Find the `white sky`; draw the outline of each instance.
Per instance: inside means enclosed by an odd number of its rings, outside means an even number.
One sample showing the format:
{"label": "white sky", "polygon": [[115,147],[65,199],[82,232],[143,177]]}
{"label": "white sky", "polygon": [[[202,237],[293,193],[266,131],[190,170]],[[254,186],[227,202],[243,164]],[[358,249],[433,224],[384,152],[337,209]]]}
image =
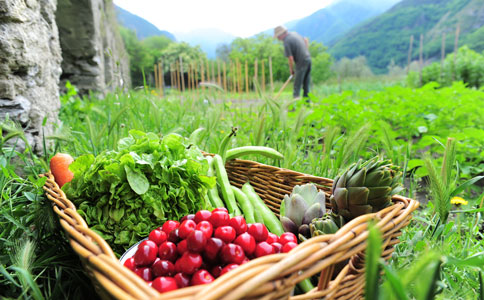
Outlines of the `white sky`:
{"label": "white sky", "polygon": [[239,37],[248,37],[281,24],[307,16],[335,1],[333,0],[246,0],[238,1],[224,0],[114,0],[115,4],[130,12],[147,20],[162,30],[166,30],[172,33],[185,33],[195,29],[210,28],[216,28]]}

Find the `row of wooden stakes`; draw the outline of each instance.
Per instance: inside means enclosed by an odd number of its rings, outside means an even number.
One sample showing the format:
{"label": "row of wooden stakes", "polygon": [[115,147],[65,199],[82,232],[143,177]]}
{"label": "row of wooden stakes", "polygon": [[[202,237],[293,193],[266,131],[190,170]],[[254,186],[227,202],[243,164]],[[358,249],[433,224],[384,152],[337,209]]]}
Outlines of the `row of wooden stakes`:
{"label": "row of wooden stakes", "polygon": [[[154,76],[156,89],[163,95],[164,89],[168,86],[179,91],[183,92],[187,90],[198,90],[200,88],[204,90],[209,87],[214,87],[225,92],[242,93],[248,93],[259,87],[263,93],[266,89],[265,60],[258,61],[257,58],[254,62],[254,74],[251,82],[249,75],[249,65],[247,59],[244,65],[237,59],[228,63],[219,61],[201,61],[198,63],[189,63],[184,64],[181,57],[176,62],[169,65],[169,76],[165,74],[162,61],[154,65]],[[274,91],[274,86],[272,72],[272,60],[270,56],[268,60],[270,90]],[[258,75],[260,64],[260,69],[260,83]]]}

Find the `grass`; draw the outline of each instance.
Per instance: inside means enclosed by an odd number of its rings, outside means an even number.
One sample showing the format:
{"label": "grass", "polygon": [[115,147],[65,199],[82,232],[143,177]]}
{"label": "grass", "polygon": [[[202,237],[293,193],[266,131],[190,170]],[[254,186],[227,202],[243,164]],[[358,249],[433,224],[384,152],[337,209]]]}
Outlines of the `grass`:
{"label": "grass", "polygon": [[[459,84],[438,90],[435,86],[412,89],[400,86],[398,81],[380,82],[372,81],[368,83],[354,82],[343,85],[341,94],[337,83],[315,87],[311,105],[291,102],[289,87],[276,102],[268,94],[226,95],[214,89],[206,89],[204,93],[186,93],[182,95],[175,91],[168,91],[166,97],[160,98],[155,91],[141,90],[110,94],[102,99],[94,97],[79,98],[73,89],[61,98],[62,105],[60,116],[62,123],[57,126],[55,133],[47,138],[45,156],[38,157],[29,152],[17,153],[4,147],[0,160],[2,164],[0,215],[1,233],[0,238],[0,296],[8,298],[31,298],[35,299],[64,297],[92,298],[94,292],[80,270],[80,266],[62,235],[56,219],[41,190],[42,180],[35,175],[46,171],[47,159],[57,151],[68,152],[74,157],[87,153],[97,154],[103,151],[116,148],[117,141],[133,129],[164,134],[175,132],[188,137],[199,128],[206,128],[196,133],[200,148],[210,152],[216,152],[223,137],[235,126],[239,130],[229,146],[264,145],[278,149],[286,158],[281,162],[259,157],[248,158],[262,162],[318,176],[333,178],[343,169],[360,158],[369,158],[379,153],[390,158],[405,171],[406,196],[414,197],[423,191],[431,201],[415,213],[414,220],[403,233],[390,264],[384,264],[373,258],[372,263],[384,271],[381,278],[374,271],[370,279],[373,283],[370,293],[384,299],[446,299],[451,297],[459,299],[476,299],[482,292],[482,261],[484,248],[481,226],[482,188],[468,180],[484,172],[483,138],[484,91],[466,88]],[[449,197],[455,190],[470,203],[461,207],[448,205]],[[454,138],[454,157],[445,158],[446,148],[444,141],[450,136]],[[454,189],[437,197],[438,187],[444,182],[453,184]],[[10,161],[13,156],[19,159],[24,167],[21,178]],[[53,254],[47,250],[54,245],[64,250]],[[373,232],[373,243],[378,243],[378,234]],[[243,99],[263,99],[256,102]],[[443,166],[447,173],[438,172]],[[13,135],[12,140],[21,136]]]}

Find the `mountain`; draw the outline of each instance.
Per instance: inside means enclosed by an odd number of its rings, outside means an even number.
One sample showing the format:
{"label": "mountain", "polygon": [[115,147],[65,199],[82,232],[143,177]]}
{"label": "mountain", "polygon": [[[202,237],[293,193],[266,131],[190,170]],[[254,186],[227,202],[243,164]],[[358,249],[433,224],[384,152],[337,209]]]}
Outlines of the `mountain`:
{"label": "mountain", "polygon": [[177,40],[184,41],[193,46],[199,45],[203,51],[207,54],[208,58],[212,59],[216,57],[216,47],[220,44],[230,44],[233,39],[236,37],[219,29],[211,28],[207,28],[205,29],[199,29],[185,33],[176,33]]}
{"label": "mountain", "polygon": [[484,9],[483,0],[403,0],[386,12],[357,26],[339,38],[328,51],[337,59],[344,57],[352,58],[361,55],[365,56],[370,66],[375,73],[384,73],[392,60],[397,64],[403,66],[407,64],[410,35],[414,36],[412,59],[418,59],[419,53],[420,34],[423,34],[423,57],[426,62],[431,62],[440,58],[442,37],[446,33],[445,49],[447,54],[453,50],[457,24],[460,24],[459,46],[466,44],[472,49],[479,51],[484,51]]}
{"label": "mountain", "polygon": [[288,27],[290,30],[295,31],[307,37],[311,40],[321,42],[326,45],[330,44],[337,37],[343,34],[358,24],[382,13],[401,0],[373,0],[369,1],[343,0],[337,2],[317,11],[309,16],[299,20],[295,25]]}
{"label": "mountain", "polygon": [[[295,31],[313,41],[321,42],[326,45],[331,45],[332,41],[339,36],[345,33],[358,24],[382,13],[401,0],[369,0],[365,1],[353,0],[341,0],[319,10],[308,16],[301,19],[291,21],[284,24],[290,31]],[[273,29],[268,29],[262,33],[273,35]]]}
{"label": "mountain", "polygon": [[169,32],[158,29],[156,26],[142,18],[129,12],[129,11],[125,10],[120,7],[115,5],[115,8],[118,22],[123,26],[130,29],[135,31],[138,39],[142,39],[147,37],[163,35],[169,38],[174,41],[175,40],[175,36]]}

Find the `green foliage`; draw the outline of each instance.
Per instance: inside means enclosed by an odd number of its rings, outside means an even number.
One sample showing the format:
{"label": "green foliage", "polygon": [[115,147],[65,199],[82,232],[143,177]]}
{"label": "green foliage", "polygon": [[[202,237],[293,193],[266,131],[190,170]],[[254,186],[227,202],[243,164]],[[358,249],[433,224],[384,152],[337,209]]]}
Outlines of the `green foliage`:
{"label": "green foliage", "polygon": [[[0,198],[0,299],[96,299],[97,297],[90,281],[82,271],[82,267],[78,257],[73,251],[62,233],[62,229],[52,209],[50,201],[46,199],[42,187],[46,178],[41,178],[37,175],[45,171],[39,159],[27,149],[26,153],[18,153],[12,148],[2,145],[2,153],[0,153],[0,188],[2,192]],[[19,137],[12,146],[17,144]]]}
{"label": "green foliage", "polygon": [[[369,20],[353,29],[342,37],[330,48],[329,53],[339,59],[346,57],[354,58],[359,55],[365,56],[370,66],[375,74],[381,74],[387,72],[387,67],[392,59],[398,66],[405,66],[407,62],[410,36],[414,36],[412,59],[418,59],[419,36],[424,33],[424,46],[423,53],[425,59],[436,58],[440,57],[442,33],[447,32],[446,53],[452,51],[456,25],[460,22],[460,39],[473,50],[484,51],[482,39],[482,12],[479,8],[483,6],[481,0],[451,0],[439,1],[429,0],[423,1],[403,0],[391,9],[377,17]],[[470,11],[474,12],[478,15],[469,16]]]}
{"label": "green foliage", "polygon": [[[479,87],[484,86],[484,53],[482,54],[477,53],[466,46],[459,48],[457,55],[453,53],[446,56],[443,65],[443,70],[440,62],[436,62],[422,69],[422,84],[426,84],[433,81],[437,82],[443,86],[447,86],[451,85],[453,81],[463,81],[467,86],[479,88]],[[413,74],[408,77],[409,84],[417,87],[419,83],[417,74]]]}
{"label": "green foliage", "polygon": [[368,77],[373,75],[371,69],[368,67],[366,59],[364,56],[358,56],[358,57],[351,59],[344,57],[340,60],[335,63],[332,69],[337,76],[341,78],[357,78]]}
{"label": "green foliage", "polygon": [[215,185],[215,178],[207,176],[208,164],[199,149],[195,146],[188,147],[188,140],[176,134],[169,134],[160,138],[157,134],[131,130],[129,136],[119,140],[116,151],[104,151],[95,157],[91,154],[81,155],[69,167],[74,174],[74,179],[63,187],[66,194],[74,203],[90,227],[97,232],[112,246],[114,251],[121,255],[130,246],[148,235],[152,230],[167,220],[177,220],[186,215],[211,206],[203,199],[207,190]]}
{"label": "green foliage", "polygon": [[183,64],[185,67],[190,64],[200,64],[200,62],[205,60],[206,56],[199,46],[192,47],[188,43],[184,42],[178,43],[171,43],[162,53],[162,55],[165,72],[169,71],[170,64],[173,64],[180,61],[181,57]]}

